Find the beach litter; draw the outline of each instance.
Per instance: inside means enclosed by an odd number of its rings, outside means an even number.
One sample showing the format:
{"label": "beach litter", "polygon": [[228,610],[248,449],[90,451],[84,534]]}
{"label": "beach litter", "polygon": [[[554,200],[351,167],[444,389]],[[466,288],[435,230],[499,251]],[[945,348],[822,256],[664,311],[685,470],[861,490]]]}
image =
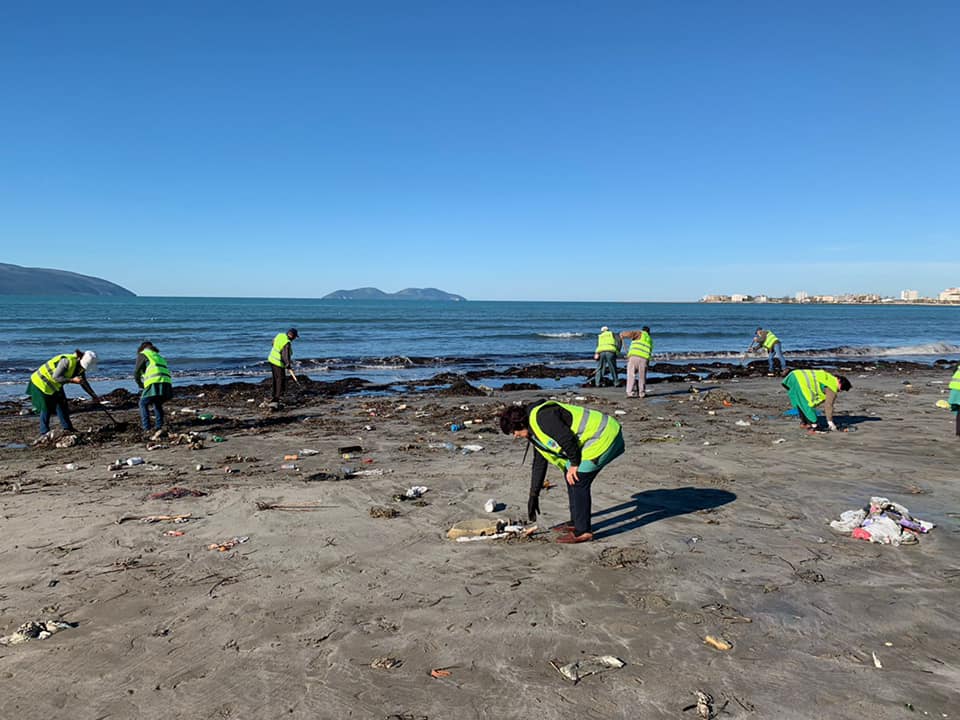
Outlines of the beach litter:
{"label": "beach litter", "polygon": [[729,651],[733,647],[731,643],[722,638],[719,638],[712,635],[707,635],[704,639],[704,643],[720,651]]}
{"label": "beach litter", "polygon": [[319,450],[314,449],[305,448],[300,450],[300,456],[310,456],[319,454]]}
{"label": "beach litter", "polygon": [[223,543],[212,543],[207,546],[207,550],[216,550],[220,552],[225,552],[241,544],[248,542],[250,536],[237,536]]}
{"label": "beach litter", "polygon": [[588,676],[598,674],[611,669],[618,669],[627,665],[624,661],[612,655],[598,655],[564,664],[558,660],[551,660],[550,663],[565,679],[575,683]]}
{"label": "beach litter", "polygon": [[511,538],[528,538],[534,534],[537,530],[539,526],[534,525],[527,527],[519,523],[514,524],[504,524],[500,526],[500,530],[492,534],[488,534],[469,536],[460,536],[455,538],[456,542],[470,542]]}
{"label": "beach litter", "polygon": [[870,498],[869,504],[862,508],[844,511],[838,520],[830,521],[830,528],[836,532],[875,543],[898,546],[902,544],[916,544],[919,540],[917,535],[927,533],[935,527],[934,523],[914,518],[906,507],[887,498],[874,496]]}
{"label": "beach litter", "polygon": [[167,530],[161,534],[166,537],[181,537],[185,535],[185,531],[175,530]]}
{"label": "beach litter", "polygon": [[489,513],[495,512],[499,509],[500,505],[495,499],[491,498],[485,502],[484,506],[484,510]]}
{"label": "beach litter", "polygon": [[469,444],[461,446],[461,450],[462,454],[468,454],[481,451],[484,449],[482,445],[476,444]]}
{"label": "beach litter", "polygon": [[15,632],[7,636],[0,637],[0,644],[5,646],[22,644],[34,640],[43,640],[65,629],[77,628],[79,623],[73,623],[61,620],[47,620],[45,621],[29,621],[20,625]]}
{"label": "beach litter", "polygon": [[882,664],[880,660],[875,652],[872,652],[872,658],[875,668],[880,669],[882,669]]}
{"label": "beach litter", "polygon": [[255,504],[258,511],[274,510],[291,511],[311,511],[319,509],[332,508],[340,507],[336,505],[325,505],[314,502],[294,503],[285,504],[281,503],[273,503],[261,501],[257,501]]}
{"label": "beach litter", "polygon": [[154,500],[169,500],[187,497],[201,497],[208,494],[205,492],[184,487],[173,487],[165,491],[158,492],[148,495],[147,499]]}
{"label": "beach litter", "polygon": [[138,521],[144,523],[171,522],[178,523],[184,523],[189,521],[192,517],[192,513],[184,513],[186,514],[168,515],[156,515],[136,516],[130,515],[122,516],[116,520],[116,524],[121,524],[127,521]]}
{"label": "beach litter", "polygon": [[939,399],[935,404],[936,407],[945,409],[949,409],[950,407],[950,403],[945,400],[941,399]]}
{"label": "beach litter", "polygon": [[738,426],[745,427],[751,426],[751,422],[744,420],[737,420],[735,424]]}
{"label": "beach litter", "polygon": [[444,678],[448,677],[452,675],[451,668],[456,666],[450,666],[450,668],[437,668],[431,669],[430,673],[431,677],[438,679]]}
{"label": "beach litter", "polygon": [[369,510],[370,517],[375,518],[391,519],[399,516],[400,512],[393,508],[389,508],[381,506],[372,506]]}
{"label": "beach litter", "polygon": [[378,669],[385,669],[387,670],[399,667],[403,664],[403,661],[399,659],[390,657],[377,657],[370,664],[371,667]]}
{"label": "beach litter", "polygon": [[713,718],[714,712],[713,704],[714,700],[713,696],[698,689],[695,694],[697,698],[696,708],[698,716],[704,720],[710,720]]}

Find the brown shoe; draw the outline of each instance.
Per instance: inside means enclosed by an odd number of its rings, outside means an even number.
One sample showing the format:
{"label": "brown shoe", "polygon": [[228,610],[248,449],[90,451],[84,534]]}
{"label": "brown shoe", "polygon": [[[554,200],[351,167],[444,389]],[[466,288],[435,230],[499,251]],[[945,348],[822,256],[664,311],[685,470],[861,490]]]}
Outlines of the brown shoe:
{"label": "brown shoe", "polygon": [[572,522],[564,522],[551,527],[551,530],[563,533],[575,533],[575,528]]}
{"label": "brown shoe", "polygon": [[593,534],[589,532],[580,535],[576,535],[572,532],[562,536],[557,539],[557,543],[573,544],[591,541],[593,538]]}

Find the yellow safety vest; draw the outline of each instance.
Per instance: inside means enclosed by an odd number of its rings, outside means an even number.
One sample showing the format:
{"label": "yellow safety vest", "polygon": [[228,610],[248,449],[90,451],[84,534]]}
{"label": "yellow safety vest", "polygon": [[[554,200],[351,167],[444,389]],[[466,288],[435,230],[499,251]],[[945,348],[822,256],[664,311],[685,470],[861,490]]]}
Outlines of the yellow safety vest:
{"label": "yellow safety vest", "polygon": [[145,348],[142,352],[148,361],[147,366],[142,376],[142,380],[144,389],[154,384],[163,382],[172,384],[171,375],[166,361],[158,352]]}
{"label": "yellow safety vest", "polygon": [[581,450],[581,460],[595,460],[604,454],[612,445],[620,432],[621,426],[615,419],[596,410],[591,410],[578,406],[550,401],[537,406],[530,412],[530,424],[534,437],[534,447],[550,463],[564,470],[569,466],[569,460],[558,443],[543,431],[536,418],[540,410],[549,405],[558,405],[572,414],[571,430],[577,437]]}
{"label": "yellow safety vest", "polygon": [[648,332],[642,332],[641,337],[636,339],[632,340],[628,353],[628,357],[633,356],[649,359],[652,356],[653,342]]}
{"label": "yellow safety vest", "polygon": [[777,341],[778,343],[779,339],[772,331],[768,330],[767,331],[766,337],[763,343],[763,347],[769,351],[773,346]]}
{"label": "yellow safety vest", "polygon": [[823,402],[826,396],[823,390],[824,386],[837,393],[839,392],[839,380],[831,374],[823,370],[794,370],[791,374],[798,379],[800,390],[811,407],[815,407]]}
{"label": "yellow safety vest", "polygon": [[960,367],[959,365],[953,376],[949,385],[950,390],[956,390],[960,391]]}
{"label": "yellow safety vest", "polygon": [[599,334],[597,347],[595,351],[596,353],[607,352],[617,352],[617,344],[613,332],[609,331],[606,331]]}
{"label": "yellow safety vest", "polygon": [[284,332],[276,335],[274,339],[272,349],[268,357],[268,361],[272,364],[279,367],[283,367],[283,362],[281,353],[284,347],[290,344],[290,340],[286,333]]}
{"label": "yellow safety vest", "polygon": [[67,358],[69,363],[66,378],[71,379],[78,374],[79,361],[76,354],[61,354],[53,357],[49,360],[31,375],[31,383],[46,395],[52,395],[62,389],[62,384],[53,379],[55,371],[57,366],[63,358]]}

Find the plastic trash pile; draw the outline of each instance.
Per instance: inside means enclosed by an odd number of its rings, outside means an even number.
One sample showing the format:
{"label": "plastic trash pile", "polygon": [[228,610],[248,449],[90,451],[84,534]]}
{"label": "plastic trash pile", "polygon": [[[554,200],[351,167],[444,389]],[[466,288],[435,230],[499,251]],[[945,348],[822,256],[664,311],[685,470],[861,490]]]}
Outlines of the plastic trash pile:
{"label": "plastic trash pile", "polygon": [[841,533],[849,533],[852,537],[878,543],[898,546],[902,544],[917,544],[919,534],[925,534],[935,527],[934,523],[914,518],[906,507],[883,497],[871,497],[868,505],[862,508],[843,512],[838,520],[830,521],[831,530]]}
{"label": "plastic trash pile", "polygon": [[64,629],[75,628],[79,624],[60,620],[47,620],[45,621],[31,621],[24,623],[11,635],[0,637],[0,645],[15,645],[35,640],[43,640]]}

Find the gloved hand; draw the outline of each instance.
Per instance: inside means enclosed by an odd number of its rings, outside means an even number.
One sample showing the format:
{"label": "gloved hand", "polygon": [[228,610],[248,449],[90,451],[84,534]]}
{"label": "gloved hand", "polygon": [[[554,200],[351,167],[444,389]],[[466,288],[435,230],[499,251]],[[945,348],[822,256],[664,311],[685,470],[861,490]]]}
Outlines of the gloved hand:
{"label": "gloved hand", "polygon": [[838,428],[837,428],[836,424],[832,421],[828,421],[828,427],[830,431],[837,431]]}
{"label": "gloved hand", "polygon": [[537,518],[537,514],[540,513],[539,501],[539,497],[531,494],[528,499],[527,509],[528,513],[528,518],[530,522],[534,522]]}

